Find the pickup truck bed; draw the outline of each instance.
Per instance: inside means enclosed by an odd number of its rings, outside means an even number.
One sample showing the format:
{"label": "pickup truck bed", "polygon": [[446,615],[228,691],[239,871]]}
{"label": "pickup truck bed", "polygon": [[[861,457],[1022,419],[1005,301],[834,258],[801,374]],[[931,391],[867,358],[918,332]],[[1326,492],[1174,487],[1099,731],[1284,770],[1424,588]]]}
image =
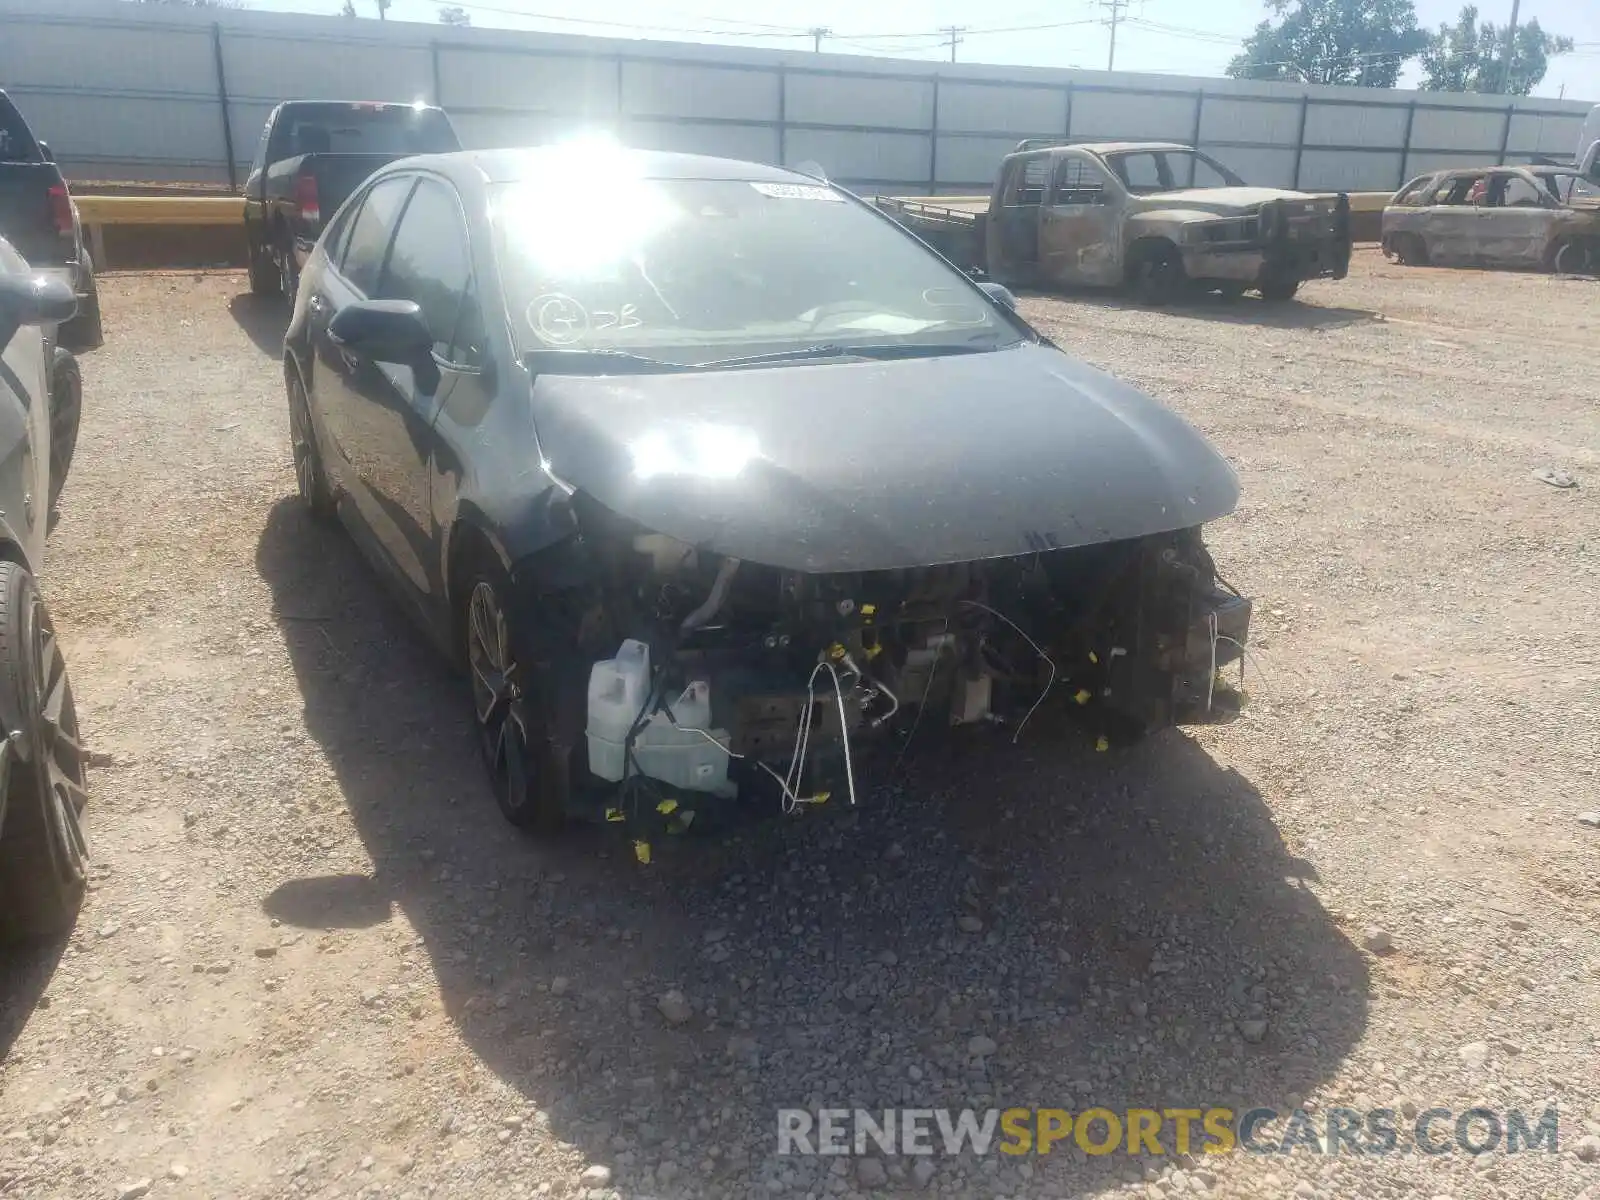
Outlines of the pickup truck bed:
{"label": "pickup truck bed", "polygon": [[940,197],[931,199],[879,196],[874,198],[875,206],[912,232],[954,265],[964,270],[983,269],[985,256],[984,245],[989,197]]}
{"label": "pickup truck bed", "polygon": [[299,273],[327,222],[373,171],[401,157],[458,150],[460,144],[445,114],[435,107],[398,103],[293,101],[279,104],[269,117],[245,189],[245,220],[252,290],[259,293],[283,292],[291,301],[297,288]]}

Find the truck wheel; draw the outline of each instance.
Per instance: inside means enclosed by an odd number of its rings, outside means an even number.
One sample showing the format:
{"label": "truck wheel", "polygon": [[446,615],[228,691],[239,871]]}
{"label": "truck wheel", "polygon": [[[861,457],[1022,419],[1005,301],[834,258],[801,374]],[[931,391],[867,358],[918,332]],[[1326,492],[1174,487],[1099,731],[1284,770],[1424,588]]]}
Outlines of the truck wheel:
{"label": "truck wheel", "polygon": [[276,295],[281,292],[282,284],[280,273],[270,253],[263,247],[258,247],[252,243],[248,249],[248,270],[250,289],[253,295],[268,296]]}
{"label": "truck wheel", "polygon": [[1264,300],[1275,302],[1283,302],[1292,299],[1298,291],[1301,283],[1299,279],[1282,275],[1270,276],[1261,283],[1259,290]]}
{"label": "truck wheel", "polygon": [[60,327],[57,341],[68,349],[77,352],[87,352],[102,348],[104,341],[100,302],[97,280],[94,274],[92,264],[86,261],[83,269],[87,279],[87,285],[75,316]]}
{"label": "truck wheel", "polygon": [[1170,303],[1178,298],[1186,282],[1186,276],[1181,257],[1175,247],[1163,243],[1141,247],[1131,267],[1132,285],[1135,296],[1142,303],[1149,306],[1162,306]]}
{"label": "truck wheel", "polygon": [[86,888],[88,853],[80,819],[87,800],[85,767],[88,755],[81,742],[67,671],[49,617],[28,571],[13,562],[0,562],[0,716],[11,739],[4,749],[6,798],[4,824],[0,831],[0,935],[7,941],[60,935],[72,927]]}

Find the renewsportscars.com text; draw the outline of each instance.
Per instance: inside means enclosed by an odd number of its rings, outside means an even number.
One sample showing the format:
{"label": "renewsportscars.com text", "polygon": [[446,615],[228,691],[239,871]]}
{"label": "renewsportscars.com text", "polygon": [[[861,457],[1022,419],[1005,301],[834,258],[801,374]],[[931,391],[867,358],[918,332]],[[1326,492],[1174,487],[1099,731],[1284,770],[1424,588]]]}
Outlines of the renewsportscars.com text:
{"label": "renewsportscars.com text", "polygon": [[960,1109],[780,1109],[777,1115],[778,1153],[806,1155],[1046,1154],[1075,1148],[1089,1155],[1154,1155],[1245,1152],[1258,1155],[1303,1153],[1356,1155],[1555,1152],[1559,1144],[1558,1110],[1548,1107],[1533,1120],[1519,1110],[1427,1108],[1408,1118],[1395,1109],[1356,1110],[1337,1106],[1314,1114],[1298,1108],[1283,1113],[1271,1108],[1092,1108],[1076,1113],[1060,1108]]}

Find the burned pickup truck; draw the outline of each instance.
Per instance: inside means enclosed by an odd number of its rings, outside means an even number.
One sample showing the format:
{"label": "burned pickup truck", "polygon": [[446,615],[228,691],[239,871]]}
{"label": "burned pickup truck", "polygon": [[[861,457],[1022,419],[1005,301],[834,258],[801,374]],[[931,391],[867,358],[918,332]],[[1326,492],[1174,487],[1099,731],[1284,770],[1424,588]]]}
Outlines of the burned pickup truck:
{"label": "burned pickup truck", "polygon": [[1345,277],[1352,254],[1348,196],[1326,196],[1251,186],[1214,159],[1190,147],[1165,143],[1058,143],[1029,140],[1004,159],[987,203],[945,203],[878,197],[877,205],[960,267],[981,270],[1002,283],[1041,287],[1062,285],[1128,287],[1145,303],[1161,304],[1197,288],[1236,296],[1253,288],[1269,301],[1290,299],[1305,279]]}

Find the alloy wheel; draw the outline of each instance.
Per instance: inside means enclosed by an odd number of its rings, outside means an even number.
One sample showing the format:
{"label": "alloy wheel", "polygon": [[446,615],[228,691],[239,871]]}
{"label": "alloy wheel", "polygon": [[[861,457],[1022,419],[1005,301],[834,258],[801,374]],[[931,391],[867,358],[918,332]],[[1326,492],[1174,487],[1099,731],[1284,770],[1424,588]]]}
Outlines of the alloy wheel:
{"label": "alloy wheel", "polygon": [[87,801],[87,752],[82,742],[65,661],[46,609],[35,592],[32,599],[32,635],[30,648],[35,664],[37,735],[35,768],[45,791],[46,819],[51,843],[59,856],[59,865],[64,875],[78,882],[86,878],[89,854],[81,817]]}
{"label": "alloy wheel", "polygon": [[480,744],[500,805],[513,820],[530,806],[533,781],[529,776],[530,746],[527,706],[520,687],[518,667],[512,652],[510,630],[499,597],[491,583],[479,580],[470,595],[467,626],[468,657]]}

